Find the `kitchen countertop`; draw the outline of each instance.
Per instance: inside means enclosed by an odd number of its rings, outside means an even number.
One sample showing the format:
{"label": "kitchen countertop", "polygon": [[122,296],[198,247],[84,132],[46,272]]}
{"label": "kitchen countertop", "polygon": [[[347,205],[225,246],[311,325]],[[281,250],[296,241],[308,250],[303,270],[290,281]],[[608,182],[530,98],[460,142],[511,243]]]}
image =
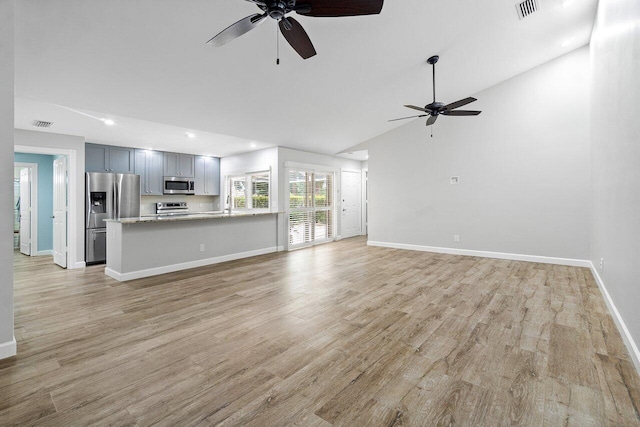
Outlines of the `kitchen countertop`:
{"label": "kitchen countertop", "polygon": [[105,222],[109,222],[125,224],[160,222],[188,221],[195,220],[221,219],[226,218],[249,217],[267,215],[281,214],[283,212],[239,212],[225,213],[217,211],[218,212],[208,212],[192,213],[180,215],[161,215],[153,214],[145,216],[135,217],[130,218],[112,219],[105,220]]}

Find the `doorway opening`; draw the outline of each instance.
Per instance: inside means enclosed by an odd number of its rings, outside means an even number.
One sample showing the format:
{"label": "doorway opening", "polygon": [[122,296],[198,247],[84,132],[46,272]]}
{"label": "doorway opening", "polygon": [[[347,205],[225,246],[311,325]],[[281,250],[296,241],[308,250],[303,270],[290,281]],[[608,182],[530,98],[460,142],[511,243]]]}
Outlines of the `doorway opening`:
{"label": "doorway opening", "polygon": [[45,149],[43,153],[34,147],[30,147],[26,150],[21,149],[27,147],[16,147],[14,155],[14,248],[24,255],[29,256],[52,256],[52,262],[63,268],[67,268],[68,260],[68,204],[69,184],[67,168],[68,160],[68,154]]}
{"label": "doorway opening", "polygon": [[333,171],[311,170],[297,169],[287,169],[289,194],[286,205],[288,229],[288,250],[296,249],[333,241],[335,237],[334,212],[334,175]]}

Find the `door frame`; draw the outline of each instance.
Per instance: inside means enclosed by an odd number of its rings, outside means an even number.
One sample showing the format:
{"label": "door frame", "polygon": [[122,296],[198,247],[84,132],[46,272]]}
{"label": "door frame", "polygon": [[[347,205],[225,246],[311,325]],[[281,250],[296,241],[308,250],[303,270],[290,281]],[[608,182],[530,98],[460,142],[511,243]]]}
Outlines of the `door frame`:
{"label": "door frame", "polygon": [[361,212],[362,216],[361,225],[361,235],[368,236],[368,168],[364,168],[362,171],[362,188],[361,193],[362,197]]}
{"label": "door frame", "polygon": [[31,207],[30,220],[30,237],[31,241],[30,250],[30,256],[44,255],[48,255],[48,253],[41,253],[38,249],[38,180],[38,163],[14,162],[14,168],[26,168],[30,170],[30,203]]}
{"label": "door frame", "polygon": [[[284,251],[291,251],[339,240],[338,232],[340,228],[338,221],[340,221],[340,192],[339,188],[340,176],[339,169],[330,166],[302,163],[291,161],[284,161],[284,176],[282,181],[283,185],[280,190],[283,197],[284,209]],[[313,242],[309,242],[292,249],[289,240],[289,219],[291,211],[289,204],[289,174],[291,170],[297,170],[312,173],[319,173],[324,174],[329,173],[333,173],[333,183],[332,194],[333,206],[331,210],[334,219],[332,230],[333,237],[329,239]]]}
{"label": "door frame", "polygon": [[73,265],[71,260],[78,260],[77,254],[80,250],[84,253],[84,247],[78,247],[77,240],[77,229],[76,225],[78,221],[82,221],[84,231],[84,216],[78,218],[77,211],[78,206],[76,196],[78,191],[84,192],[84,182],[79,183],[76,177],[77,173],[77,151],[70,149],[60,149],[45,147],[14,145],[14,152],[37,154],[58,155],[67,155],[67,192],[68,196],[67,239],[67,269],[80,268],[84,268],[84,262]]}
{"label": "door frame", "polygon": [[342,206],[342,199],[344,196],[344,184],[345,180],[343,178],[343,173],[352,173],[357,174],[361,181],[360,186],[360,212],[358,216],[359,225],[359,229],[358,233],[351,237],[362,235],[363,226],[362,219],[363,206],[362,205],[362,170],[360,169],[340,168],[340,207],[339,211],[340,217],[340,239],[345,238],[343,232],[343,226],[344,226],[342,218],[343,207]]}
{"label": "door frame", "polygon": [[[68,214],[69,207],[68,182],[67,156],[60,156],[57,158],[53,159],[53,187],[52,191],[53,195],[53,224],[52,228],[53,240],[52,245],[53,259],[55,264],[66,269],[69,264],[69,256],[68,243],[66,240],[68,236],[67,231],[69,227]],[[56,197],[57,195],[57,175],[56,171],[58,163],[62,163],[64,167],[64,190],[63,188],[65,204],[64,205],[64,250],[62,251],[64,255],[64,266],[56,254],[56,243],[59,237],[57,237],[56,222],[58,220],[56,207],[58,202]]]}

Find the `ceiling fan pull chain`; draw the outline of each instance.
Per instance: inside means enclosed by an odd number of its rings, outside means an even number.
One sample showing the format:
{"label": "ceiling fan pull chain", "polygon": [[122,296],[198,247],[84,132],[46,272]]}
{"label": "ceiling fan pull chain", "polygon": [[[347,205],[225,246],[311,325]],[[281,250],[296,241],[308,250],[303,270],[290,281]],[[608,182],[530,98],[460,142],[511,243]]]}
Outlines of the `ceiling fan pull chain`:
{"label": "ceiling fan pull chain", "polygon": [[276,38],[277,54],[276,65],[278,65],[280,64],[279,51],[279,26],[276,26]]}

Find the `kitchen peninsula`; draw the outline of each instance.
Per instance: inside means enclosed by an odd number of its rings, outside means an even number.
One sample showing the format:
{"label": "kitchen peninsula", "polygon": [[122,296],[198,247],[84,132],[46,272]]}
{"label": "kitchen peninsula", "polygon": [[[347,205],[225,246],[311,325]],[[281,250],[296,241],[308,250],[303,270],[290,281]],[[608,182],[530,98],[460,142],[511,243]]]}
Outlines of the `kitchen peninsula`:
{"label": "kitchen peninsula", "polygon": [[269,253],[284,250],[283,243],[279,241],[279,224],[283,216],[279,213],[235,213],[207,213],[168,217],[164,216],[154,216],[107,220],[107,262],[105,273],[116,280],[125,281]]}

